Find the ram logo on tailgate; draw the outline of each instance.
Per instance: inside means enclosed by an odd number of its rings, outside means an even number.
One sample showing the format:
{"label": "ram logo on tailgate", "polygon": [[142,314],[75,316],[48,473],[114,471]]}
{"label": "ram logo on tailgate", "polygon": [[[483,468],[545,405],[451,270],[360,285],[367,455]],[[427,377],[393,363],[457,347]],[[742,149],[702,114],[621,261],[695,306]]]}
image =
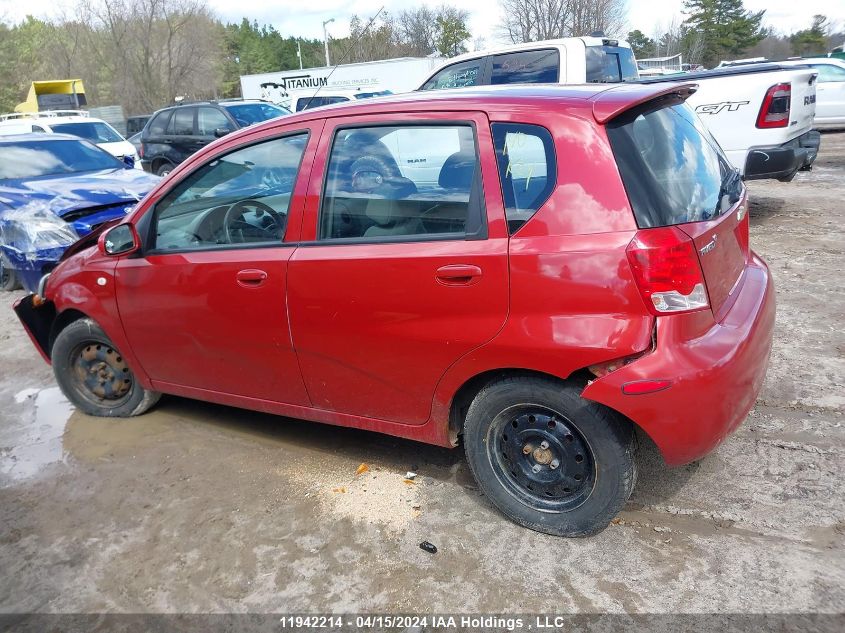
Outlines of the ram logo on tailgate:
{"label": "ram logo on tailgate", "polygon": [[814,93],[813,95],[805,96],[804,99],[804,105],[810,105],[815,103],[816,101],[816,96]]}

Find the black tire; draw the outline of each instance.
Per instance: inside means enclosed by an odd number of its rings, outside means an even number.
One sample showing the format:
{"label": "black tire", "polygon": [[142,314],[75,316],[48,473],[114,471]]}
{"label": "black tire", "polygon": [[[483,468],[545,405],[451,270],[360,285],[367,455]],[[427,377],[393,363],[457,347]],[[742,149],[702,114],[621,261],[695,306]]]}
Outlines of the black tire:
{"label": "black tire", "polygon": [[63,393],[73,405],[88,415],[106,417],[129,417],[143,414],[159,400],[160,394],[141,387],[117,350],[100,327],[92,319],[84,318],[68,324],[57,336],[52,348],[51,360],[56,379]]}
{"label": "black tire", "polygon": [[463,431],[463,441],[470,468],[481,489],[498,509],[518,524],[543,533],[571,537],[588,536],[602,531],[625,505],[633,490],[636,479],[633,426],[625,419],[600,405],[581,398],[579,386],[536,377],[519,376],[498,380],[484,387],[470,404]]}
{"label": "black tire", "polygon": [[174,165],[168,162],[162,162],[156,169],[156,175],[163,177],[167,176],[174,168]]}
{"label": "black tire", "polygon": [[4,266],[2,262],[0,262],[0,290],[5,291],[12,291],[20,288],[20,284],[17,275],[15,271]]}

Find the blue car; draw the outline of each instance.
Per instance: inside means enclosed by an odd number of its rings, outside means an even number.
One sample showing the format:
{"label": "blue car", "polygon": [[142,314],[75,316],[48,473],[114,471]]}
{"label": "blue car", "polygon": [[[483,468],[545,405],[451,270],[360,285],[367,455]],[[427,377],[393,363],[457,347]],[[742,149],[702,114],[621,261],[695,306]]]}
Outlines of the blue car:
{"label": "blue car", "polygon": [[56,266],[65,250],[76,241],[104,223],[124,216],[159,182],[160,178],[132,168],[131,161],[124,163],[93,144],[76,137],[59,134],[27,134],[0,137],[0,287],[9,291],[21,285],[34,293],[41,277]]}

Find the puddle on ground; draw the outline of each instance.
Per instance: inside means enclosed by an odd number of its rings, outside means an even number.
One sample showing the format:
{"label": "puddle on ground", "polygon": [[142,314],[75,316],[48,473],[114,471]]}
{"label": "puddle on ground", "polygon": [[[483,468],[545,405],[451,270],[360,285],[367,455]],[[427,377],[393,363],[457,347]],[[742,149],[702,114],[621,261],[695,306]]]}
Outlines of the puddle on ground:
{"label": "puddle on ground", "polygon": [[21,427],[21,433],[14,447],[0,451],[0,474],[5,475],[17,480],[33,477],[44,467],[55,462],[63,461],[64,455],[62,439],[67,422],[74,410],[72,406],[66,399],[57,386],[45,389],[27,389],[16,394],[15,400],[19,405],[30,399],[34,401],[35,414],[33,422],[24,422]]}

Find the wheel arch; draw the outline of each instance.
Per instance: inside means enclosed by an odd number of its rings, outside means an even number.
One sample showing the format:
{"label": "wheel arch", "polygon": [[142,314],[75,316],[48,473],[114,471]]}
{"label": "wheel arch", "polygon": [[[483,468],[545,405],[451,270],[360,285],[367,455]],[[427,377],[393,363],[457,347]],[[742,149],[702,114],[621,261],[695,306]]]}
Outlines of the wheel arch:
{"label": "wheel arch", "polygon": [[49,338],[49,345],[47,351],[48,356],[52,357],[52,350],[56,339],[60,332],[72,323],[78,320],[86,318],[90,318],[86,313],[74,308],[68,308],[57,314],[52,325]]}
{"label": "wheel arch", "polygon": [[469,378],[457,389],[450,402],[448,420],[448,432],[453,444],[457,444],[457,438],[461,434],[466,413],[472,401],[479,392],[490,383],[504,378],[520,376],[538,378],[552,381],[560,384],[575,383],[585,386],[590,378],[589,372],[584,368],[575,371],[566,378],[533,369],[511,367],[486,370]]}

